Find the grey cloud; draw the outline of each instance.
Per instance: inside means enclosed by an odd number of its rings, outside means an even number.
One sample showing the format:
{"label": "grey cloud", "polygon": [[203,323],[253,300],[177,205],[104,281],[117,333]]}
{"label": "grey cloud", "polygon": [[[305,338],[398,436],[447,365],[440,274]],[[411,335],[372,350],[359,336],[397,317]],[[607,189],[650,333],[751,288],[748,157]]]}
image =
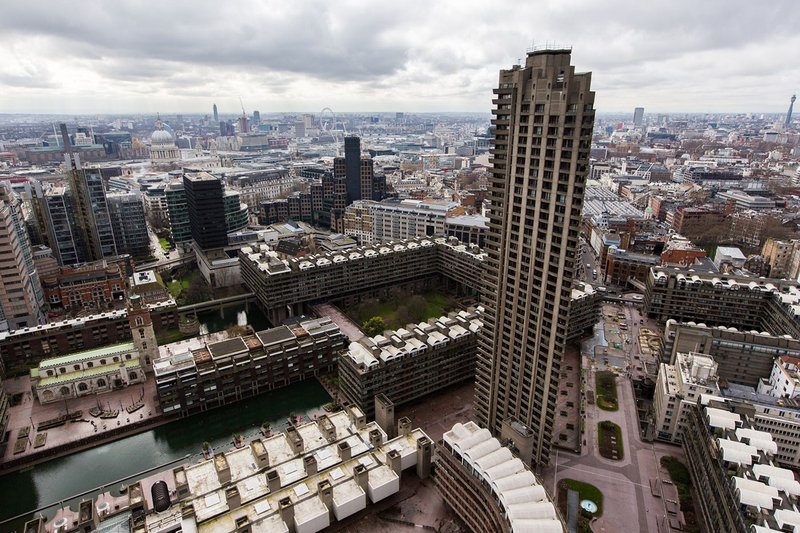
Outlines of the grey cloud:
{"label": "grey cloud", "polygon": [[[317,92],[321,102],[330,92],[343,91],[363,96],[365,108],[377,109],[385,93],[421,106],[455,99],[474,109],[486,109],[499,68],[508,68],[520,58],[531,41],[555,40],[573,45],[573,60],[580,71],[594,71],[593,84],[599,100],[627,106],[626,99],[662,98],[664,87],[713,90],[761,75],[783,83],[798,77],[793,55],[797,47],[795,5],[791,0],[758,3],[742,0],[679,0],[657,3],[617,0],[488,1],[440,1],[368,2],[356,0],[211,3],[182,0],[147,3],[125,0],[70,3],[43,0],[34,4],[10,1],[0,15],[0,59],[4,43],[22,43],[21,49],[32,50],[27,41],[35,39],[41,59],[82,65],[122,93],[134,95],[150,91],[197,98],[226,92],[232,85],[246,85],[255,98],[293,97],[293,88],[304,89],[304,99]],[[47,86],[47,77],[0,74],[0,83],[17,87]],[[755,107],[765,101],[763,92],[747,84],[730,103],[740,106],[749,93]],[[676,105],[703,105],[703,98],[669,100]],[[725,95],[709,95],[706,102],[717,105]],[[768,90],[790,92],[796,88],[776,88],[773,83]]]}

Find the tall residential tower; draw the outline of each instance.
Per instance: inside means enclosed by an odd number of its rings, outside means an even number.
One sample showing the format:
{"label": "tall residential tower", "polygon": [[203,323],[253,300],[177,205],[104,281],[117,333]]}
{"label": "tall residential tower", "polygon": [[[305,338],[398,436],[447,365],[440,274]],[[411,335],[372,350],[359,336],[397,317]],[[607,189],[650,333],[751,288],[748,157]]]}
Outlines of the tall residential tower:
{"label": "tall residential tower", "polygon": [[[498,88],[494,92],[494,135],[489,222],[486,250],[488,254],[484,283],[485,325],[480,334],[476,374],[475,413],[479,424],[514,442],[523,458],[533,463],[548,463],[560,367],[565,347],[571,290],[576,258],[582,205],[594,119],[594,93],[590,91],[591,73],[576,74],[570,63],[570,50],[536,50],[527,54],[525,65],[500,71]],[[527,434],[526,442],[516,442],[514,435]]]}

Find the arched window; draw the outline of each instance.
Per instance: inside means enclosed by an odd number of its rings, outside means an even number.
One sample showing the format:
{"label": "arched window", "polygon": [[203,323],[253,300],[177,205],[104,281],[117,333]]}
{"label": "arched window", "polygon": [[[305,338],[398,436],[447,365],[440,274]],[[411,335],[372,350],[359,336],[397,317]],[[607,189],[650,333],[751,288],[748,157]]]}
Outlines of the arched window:
{"label": "arched window", "polygon": [[70,389],[68,387],[64,386],[59,389],[61,396],[69,396],[71,393]]}
{"label": "arched window", "polygon": [[75,371],[79,371],[80,369],[80,365],[74,365],[74,369]]}
{"label": "arched window", "polygon": [[105,365],[106,364],[106,360],[105,359],[101,359],[100,362],[101,365]]}
{"label": "arched window", "polygon": [[135,324],[138,326],[140,326],[144,325],[144,320],[141,316],[137,316],[135,320]]}
{"label": "arched window", "polygon": [[103,388],[101,387],[106,387],[106,381],[102,378],[101,378],[97,380],[97,386]]}
{"label": "arched window", "polygon": [[137,375],[136,372],[130,372],[129,375],[130,380],[135,380],[137,379]]}
{"label": "arched window", "polygon": [[45,390],[42,395],[45,402],[46,401],[52,401],[54,398],[54,393],[50,390]]}
{"label": "arched window", "polygon": [[85,383],[79,383],[78,386],[78,391],[80,392],[84,392],[88,390],[88,385]]}

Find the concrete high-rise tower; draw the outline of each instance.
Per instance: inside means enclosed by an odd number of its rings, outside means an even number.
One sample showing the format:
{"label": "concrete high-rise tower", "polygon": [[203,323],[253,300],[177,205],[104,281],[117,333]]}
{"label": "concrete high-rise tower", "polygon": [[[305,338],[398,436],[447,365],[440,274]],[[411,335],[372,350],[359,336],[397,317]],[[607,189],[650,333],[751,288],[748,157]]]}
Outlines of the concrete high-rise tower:
{"label": "concrete high-rise tower", "polygon": [[788,128],[791,124],[793,109],[794,102],[796,101],[796,95],[793,95],[790,100],[790,104],[785,121],[785,127]]}
{"label": "concrete high-rise tower", "polygon": [[636,107],[634,111],[634,117],[633,121],[635,126],[640,128],[643,124],[644,108],[642,107]]}
{"label": "concrete high-rise tower", "polygon": [[214,122],[217,123],[219,122],[218,109],[216,104],[213,104],[213,114]]}
{"label": "concrete high-rise tower", "polygon": [[[511,438],[524,460],[544,465],[549,460],[561,361],[565,350],[570,299],[577,252],[582,206],[594,120],[594,94],[590,89],[591,73],[576,74],[570,63],[570,50],[545,50],[528,52],[525,63],[500,72],[498,88],[494,92],[494,132],[489,221],[486,249],[488,256],[483,280],[485,323],[479,336],[475,396],[475,413],[478,423],[502,438]],[[524,442],[514,435],[525,435]]]}

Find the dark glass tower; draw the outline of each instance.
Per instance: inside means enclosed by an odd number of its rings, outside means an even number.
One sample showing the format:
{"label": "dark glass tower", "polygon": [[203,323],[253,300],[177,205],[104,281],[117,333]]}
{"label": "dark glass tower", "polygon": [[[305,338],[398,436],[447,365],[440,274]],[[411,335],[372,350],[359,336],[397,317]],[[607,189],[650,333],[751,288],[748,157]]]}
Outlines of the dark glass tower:
{"label": "dark glass tower", "polygon": [[361,190],[361,153],[360,138],[355,136],[349,136],[344,138],[345,165],[345,172],[347,196],[347,204],[349,205],[354,201],[362,199]]}
{"label": "dark glass tower", "polygon": [[184,185],[188,214],[192,237],[196,244],[203,250],[207,250],[224,247],[228,244],[227,237],[223,187],[220,180],[206,172],[184,175]]}

